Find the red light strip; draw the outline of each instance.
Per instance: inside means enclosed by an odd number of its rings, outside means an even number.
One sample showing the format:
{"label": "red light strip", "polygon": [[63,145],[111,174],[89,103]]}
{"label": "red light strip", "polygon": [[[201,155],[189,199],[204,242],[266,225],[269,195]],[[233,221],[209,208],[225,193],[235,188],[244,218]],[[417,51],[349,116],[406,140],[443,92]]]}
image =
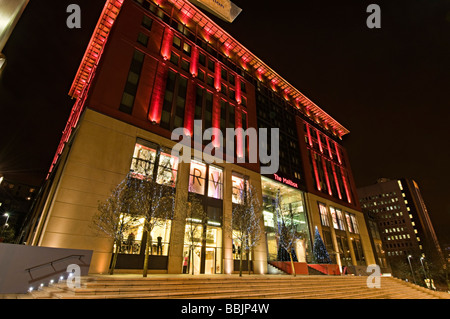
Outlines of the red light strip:
{"label": "red light strip", "polygon": [[314,117],[318,117],[322,121],[321,125],[323,125],[327,130],[329,125],[339,137],[348,134],[349,131],[315,104],[309,99],[269,67],[257,57],[217,25],[217,24],[198,9],[191,3],[185,0],[166,0],[183,13],[188,13],[191,18],[192,22],[197,24],[201,28],[206,30],[208,42],[213,34],[223,45],[228,44],[223,48],[227,52],[234,52],[237,57],[242,60],[242,66],[246,68],[249,65],[255,69],[257,77],[263,79],[258,76],[263,75],[270,81],[275,80],[276,84],[283,90],[288,89],[290,96],[293,101],[297,100],[303,104],[305,108],[309,109]]}
{"label": "red light strip", "polygon": [[107,0],[103,9],[102,13],[91,38],[73,83],[69,92],[69,96],[77,99],[73,107],[55,155],[46,178],[48,179],[64,149],[65,145],[69,140],[74,128],[76,127],[83,110],[86,97],[93,77],[102,54],[111,30],[123,4],[123,0]]}
{"label": "red light strip", "polygon": [[341,174],[344,185],[344,187],[346,192],[347,198],[349,203],[352,203],[348,187],[347,182],[346,175],[344,170],[341,166]]}

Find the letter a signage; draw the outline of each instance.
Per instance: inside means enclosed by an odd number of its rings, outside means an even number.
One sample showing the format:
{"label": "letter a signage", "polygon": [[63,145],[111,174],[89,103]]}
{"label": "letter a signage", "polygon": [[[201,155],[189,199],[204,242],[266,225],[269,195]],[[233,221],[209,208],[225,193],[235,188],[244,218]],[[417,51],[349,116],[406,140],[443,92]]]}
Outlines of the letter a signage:
{"label": "letter a signage", "polygon": [[199,7],[213,14],[221,19],[231,23],[235,20],[237,16],[241,13],[242,9],[238,7],[233,3],[229,0],[190,0],[190,2]]}

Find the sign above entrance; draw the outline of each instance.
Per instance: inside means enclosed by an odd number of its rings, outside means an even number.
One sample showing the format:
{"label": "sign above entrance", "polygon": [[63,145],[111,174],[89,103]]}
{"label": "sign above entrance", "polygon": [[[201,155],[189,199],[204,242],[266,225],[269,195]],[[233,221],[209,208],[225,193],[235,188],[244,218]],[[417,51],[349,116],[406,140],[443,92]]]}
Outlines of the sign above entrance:
{"label": "sign above entrance", "polygon": [[242,11],[242,9],[238,7],[233,3],[229,0],[190,0],[190,2],[199,7],[203,9],[225,21],[232,23],[236,18]]}
{"label": "sign above entrance", "polygon": [[298,188],[298,184],[289,179],[282,177],[281,177],[276,174],[274,174],[274,176],[275,180],[281,182],[285,184],[293,187]]}

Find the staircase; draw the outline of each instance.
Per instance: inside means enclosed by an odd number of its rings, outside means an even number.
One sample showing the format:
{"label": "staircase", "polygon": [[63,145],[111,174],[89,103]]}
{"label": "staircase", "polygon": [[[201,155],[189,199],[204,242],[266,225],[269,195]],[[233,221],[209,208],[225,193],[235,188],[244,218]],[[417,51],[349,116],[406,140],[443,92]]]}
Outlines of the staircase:
{"label": "staircase", "polygon": [[450,295],[442,292],[435,292],[394,278],[386,277],[381,277],[381,288],[368,288],[366,283],[367,277],[357,276],[310,276],[250,275],[241,277],[234,275],[217,275],[213,276],[203,275],[198,276],[186,275],[150,275],[147,279],[137,275],[125,275],[103,276],[82,276],[82,288],[70,289],[62,282],[31,292],[25,295],[3,296],[3,298],[50,299],[450,299]]}

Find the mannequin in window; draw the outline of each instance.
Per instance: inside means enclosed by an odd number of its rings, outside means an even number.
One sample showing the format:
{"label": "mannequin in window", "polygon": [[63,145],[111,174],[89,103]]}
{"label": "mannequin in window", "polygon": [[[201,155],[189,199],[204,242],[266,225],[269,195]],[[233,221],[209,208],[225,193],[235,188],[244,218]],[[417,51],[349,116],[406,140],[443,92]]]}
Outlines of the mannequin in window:
{"label": "mannequin in window", "polygon": [[162,255],[162,238],[163,237],[159,236],[157,238],[157,253],[158,255]]}

